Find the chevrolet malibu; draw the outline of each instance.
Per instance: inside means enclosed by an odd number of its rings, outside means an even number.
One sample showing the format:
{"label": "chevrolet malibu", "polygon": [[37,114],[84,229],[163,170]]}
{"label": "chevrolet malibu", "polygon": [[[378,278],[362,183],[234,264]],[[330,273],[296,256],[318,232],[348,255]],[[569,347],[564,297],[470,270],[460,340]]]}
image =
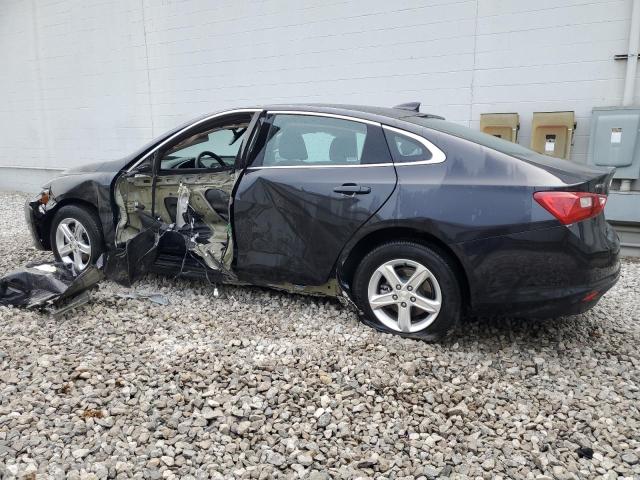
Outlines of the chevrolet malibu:
{"label": "chevrolet malibu", "polygon": [[123,159],[71,169],[49,182],[26,207],[28,223],[38,248],[53,250],[55,257],[80,272],[106,252],[123,251],[153,224],[158,225],[151,271],[175,275],[200,276],[219,282],[259,285],[315,295],[343,297],[356,305],[364,322],[380,330],[414,338],[437,339],[451,329],[465,312],[537,317],[579,313],[588,310],[616,283],[619,273],[619,241],[603,215],[613,171],[597,169],[546,156],[419,111],[418,103],[389,108],[337,105],[286,105],[237,109],[206,115],[170,131]]}

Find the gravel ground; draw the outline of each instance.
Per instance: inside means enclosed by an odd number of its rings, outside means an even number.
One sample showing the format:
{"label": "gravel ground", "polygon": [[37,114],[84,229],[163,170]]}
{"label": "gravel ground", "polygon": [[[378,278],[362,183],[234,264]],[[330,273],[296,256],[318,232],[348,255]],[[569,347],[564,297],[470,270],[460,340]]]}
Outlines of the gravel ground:
{"label": "gravel ground", "polygon": [[[172,302],[164,307],[145,300],[124,300],[113,295],[127,290],[107,281],[101,284],[89,303],[58,322],[40,313],[0,307],[0,477],[55,478],[388,478],[640,478],[640,263],[625,262],[620,282],[589,314],[538,322],[507,319],[468,319],[447,343],[432,345],[381,334],[359,323],[354,313],[334,301],[313,299],[255,288],[219,287],[219,298],[208,284],[151,276],[132,289],[139,292],[160,291]],[[0,274],[37,258],[51,258],[48,252],[36,252],[31,246],[22,215],[23,194],[1,194],[0,200],[3,228],[0,232]]]}

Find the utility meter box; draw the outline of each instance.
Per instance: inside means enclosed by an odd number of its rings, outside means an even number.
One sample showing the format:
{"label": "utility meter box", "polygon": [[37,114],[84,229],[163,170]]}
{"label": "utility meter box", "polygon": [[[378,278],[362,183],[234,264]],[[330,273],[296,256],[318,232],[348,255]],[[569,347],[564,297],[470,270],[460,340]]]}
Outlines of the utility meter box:
{"label": "utility meter box", "polygon": [[574,111],[565,111],[563,112],[534,112],[532,122],[531,149],[543,154],[560,158],[569,159],[570,155],[574,132],[576,125]]}
{"label": "utility meter box", "polygon": [[640,149],[638,144],[640,124],[640,108],[606,107],[602,108],[594,108],[592,113],[588,160],[589,164],[599,166],[616,167],[614,178],[629,179],[640,179]]}
{"label": "utility meter box", "polygon": [[517,138],[519,127],[519,115],[516,113],[486,113],[481,114],[480,127],[482,132],[513,142],[517,142]]}

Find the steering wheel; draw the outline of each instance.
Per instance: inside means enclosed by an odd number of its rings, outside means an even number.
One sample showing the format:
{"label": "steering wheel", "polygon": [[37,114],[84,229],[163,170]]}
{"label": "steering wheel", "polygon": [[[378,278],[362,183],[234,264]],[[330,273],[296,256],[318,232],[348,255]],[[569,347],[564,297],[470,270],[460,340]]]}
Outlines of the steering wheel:
{"label": "steering wheel", "polygon": [[223,167],[227,167],[226,163],[225,163],[221,157],[214,153],[210,151],[203,151],[197,156],[195,164],[196,168],[208,168],[202,163],[202,159],[204,156],[208,156],[213,158],[214,159]]}

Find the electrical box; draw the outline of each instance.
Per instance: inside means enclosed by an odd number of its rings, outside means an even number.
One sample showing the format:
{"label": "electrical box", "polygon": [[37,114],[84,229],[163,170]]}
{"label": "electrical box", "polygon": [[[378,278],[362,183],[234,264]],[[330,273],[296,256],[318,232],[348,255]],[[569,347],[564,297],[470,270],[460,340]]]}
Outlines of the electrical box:
{"label": "electrical box", "polygon": [[592,113],[588,160],[589,165],[616,167],[614,178],[629,179],[640,179],[640,149],[638,144],[640,123],[640,108],[605,107],[603,108],[594,108]]}
{"label": "electrical box", "polygon": [[481,114],[480,127],[482,132],[516,143],[519,127],[519,115],[516,113],[486,113]]}
{"label": "electrical box", "polygon": [[534,112],[532,122],[531,149],[543,154],[559,158],[568,159],[570,155],[574,131],[576,127],[574,111],[565,111],[563,112]]}

